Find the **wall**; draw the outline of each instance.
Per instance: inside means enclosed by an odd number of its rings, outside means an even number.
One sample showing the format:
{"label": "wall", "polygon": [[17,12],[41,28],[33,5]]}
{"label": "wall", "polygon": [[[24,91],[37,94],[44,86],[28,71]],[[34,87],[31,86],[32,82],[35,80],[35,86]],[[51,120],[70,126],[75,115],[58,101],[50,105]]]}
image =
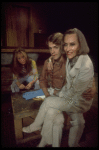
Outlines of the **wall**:
{"label": "wall", "polygon": [[38,33],[40,28],[42,29],[43,33],[46,33],[47,31],[46,22],[46,18],[43,13],[42,10],[38,4],[39,2],[38,3],[34,2],[2,2],[1,17],[2,17],[1,22],[1,46],[9,47],[7,46],[14,47],[19,47],[17,46],[26,47],[34,47],[34,33]]}
{"label": "wall", "polygon": [[[1,65],[10,65],[12,61],[13,55],[13,53],[1,53]],[[35,53],[28,53],[26,54],[34,60],[37,61],[37,60],[39,56],[39,54]]]}

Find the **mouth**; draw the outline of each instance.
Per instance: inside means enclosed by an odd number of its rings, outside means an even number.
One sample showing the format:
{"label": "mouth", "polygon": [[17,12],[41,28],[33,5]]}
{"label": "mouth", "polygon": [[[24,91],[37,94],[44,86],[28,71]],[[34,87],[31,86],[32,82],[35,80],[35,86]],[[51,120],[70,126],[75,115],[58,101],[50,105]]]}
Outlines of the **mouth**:
{"label": "mouth", "polygon": [[22,62],[22,64],[25,64],[25,62]]}
{"label": "mouth", "polygon": [[70,55],[74,52],[68,52],[67,55]]}
{"label": "mouth", "polygon": [[57,55],[52,55],[52,57],[56,56]]}

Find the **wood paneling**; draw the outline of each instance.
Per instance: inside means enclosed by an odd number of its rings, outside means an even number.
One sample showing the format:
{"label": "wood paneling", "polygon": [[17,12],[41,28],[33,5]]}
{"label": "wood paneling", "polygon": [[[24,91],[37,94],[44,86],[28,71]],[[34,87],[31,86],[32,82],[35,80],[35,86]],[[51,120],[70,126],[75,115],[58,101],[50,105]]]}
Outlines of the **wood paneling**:
{"label": "wood paneling", "polygon": [[[39,28],[41,28],[44,34],[45,33],[47,32],[46,15],[47,14],[42,13],[42,9],[40,5],[38,3],[32,2],[2,2],[1,7],[1,31],[2,29],[1,38],[1,46],[4,48],[15,47],[15,48],[19,47],[32,48],[34,47],[34,33],[39,33]],[[42,48],[41,46],[40,48]]]}
{"label": "wood paneling", "polygon": [[47,44],[46,43],[46,39],[47,41],[48,35],[46,34],[38,33],[34,33],[34,47],[37,48],[48,48]]}
{"label": "wood paneling", "polygon": [[1,8],[1,46],[7,46],[6,39],[6,25],[5,14],[5,10],[3,6]]}
{"label": "wood paneling", "polygon": [[20,47],[24,46],[25,47],[29,47],[29,8],[27,7],[16,6],[10,5],[10,6],[6,8],[6,30],[7,42],[7,46],[13,46],[17,47],[21,46]]}
{"label": "wood paneling", "polygon": [[[48,49],[34,49],[30,48],[32,49],[25,49],[26,52],[31,52],[44,53],[50,53]],[[5,49],[1,49],[2,54],[3,53],[10,52],[12,53],[15,49],[16,48],[13,49],[7,48]]]}

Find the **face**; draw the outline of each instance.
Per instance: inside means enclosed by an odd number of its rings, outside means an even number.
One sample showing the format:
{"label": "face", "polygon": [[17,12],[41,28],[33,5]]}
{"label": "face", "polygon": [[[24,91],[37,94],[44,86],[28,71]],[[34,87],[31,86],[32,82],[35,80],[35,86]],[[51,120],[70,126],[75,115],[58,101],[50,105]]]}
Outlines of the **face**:
{"label": "face", "polygon": [[17,55],[17,59],[20,64],[24,65],[26,63],[26,59],[24,55],[22,53],[18,53]]}
{"label": "face", "polygon": [[78,51],[80,47],[78,39],[76,34],[67,34],[64,38],[64,51],[65,51],[68,58],[71,59],[76,56]]}
{"label": "face", "polygon": [[48,46],[49,46],[50,53],[54,60],[57,60],[61,55],[60,48],[61,47],[57,45],[52,42],[48,42]]}

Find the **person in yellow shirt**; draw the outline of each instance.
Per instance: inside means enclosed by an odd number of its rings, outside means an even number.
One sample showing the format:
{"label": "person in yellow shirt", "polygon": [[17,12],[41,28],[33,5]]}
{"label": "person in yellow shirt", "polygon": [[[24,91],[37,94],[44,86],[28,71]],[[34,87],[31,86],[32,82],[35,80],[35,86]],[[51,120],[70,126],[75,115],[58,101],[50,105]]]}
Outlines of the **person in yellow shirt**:
{"label": "person in yellow shirt", "polygon": [[[12,67],[13,79],[13,83],[12,81],[11,87],[12,93],[17,92],[21,91],[19,90],[22,89],[30,89],[34,84],[34,89],[40,89],[39,84],[38,76],[38,72],[37,68],[36,63],[35,61],[29,58],[24,49],[20,48],[19,48],[15,50],[13,54]],[[27,83],[27,85],[24,84],[24,81],[28,82]]]}

